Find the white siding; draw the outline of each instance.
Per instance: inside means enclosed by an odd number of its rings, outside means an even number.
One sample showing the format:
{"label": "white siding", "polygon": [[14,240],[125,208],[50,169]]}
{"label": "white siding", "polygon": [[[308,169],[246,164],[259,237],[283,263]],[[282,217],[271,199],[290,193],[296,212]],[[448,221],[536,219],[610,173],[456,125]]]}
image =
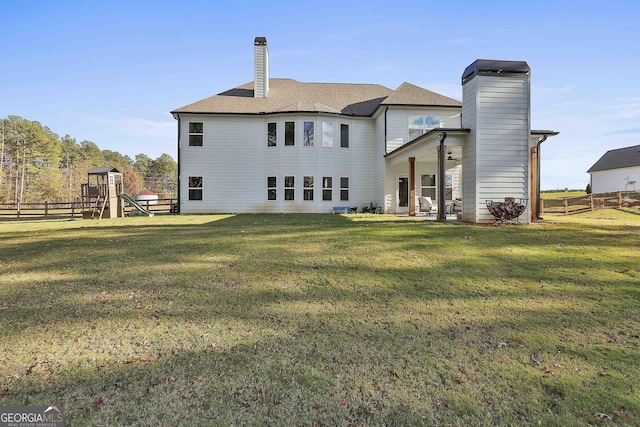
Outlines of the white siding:
{"label": "white siding", "polygon": [[476,146],[475,142],[477,133],[475,127],[477,112],[477,105],[476,101],[477,91],[478,79],[474,78],[467,82],[463,87],[463,101],[462,124],[464,128],[469,128],[470,132],[462,149],[462,164],[463,186],[462,192],[463,204],[463,221],[470,222],[476,222],[476,216],[478,209],[478,203],[476,203],[477,188],[476,171]]}
{"label": "white siding", "polygon": [[390,107],[387,114],[387,153],[392,151],[409,142],[409,117],[417,115],[428,116],[436,116],[440,117],[441,127],[456,128],[460,128],[460,108],[442,108],[426,107],[418,108]]}
{"label": "white siding", "polygon": [[[640,167],[633,167],[631,168],[624,168],[601,171],[591,173],[591,189],[592,193],[597,193],[621,191],[633,191],[640,190]],[[626,184],[630,181],[635,181],[635,184]]]}
{"label": "white siding", "polygon": [[[254,116],[207,116],[181,115],[180,180],[181,213],[254,213],[269,212],[292,213],[330,213],[333,206],[354,206],[361,208],[375,199],[375,128],[372,119],[363,119],[307,114],[292,115]],[[204,122],[204,141],[202,147],[188,147],[188,125],[189,121]],[[203,201],[188,201],[188,176],[203,176]],[[322,147],[322,122],[333,123],[333,147]],[[333,178],[333,201],[322,201],[322,179],[326,176]],[[314,146],[303,146],[303,127],[305,121],[314,123]],[[293,176],[295,181],[295,201],[285,200],[284,176]],[[304,176],[314,176],[314,201],[304,201]],[[285,124],[288,120],[296,123],[294,146],[285,146]],[[267,147],[267,123],[277,123],[277,147]],[[267,200],[267,177],[276,177],[277,187],[277,201]],[[340,124],[349,125],[350,145],[347,149],[340,146]],[[349,177],[349,201],[340,201],[340,177]]]}
{"label": "white siding", "polygon": [[[471,176],[476,176],[475,187],[476,201],[474,222],[491,222],[493,218],[486,208],[486,200],[503,201],[505,197],[514,197],[518,199],[529,198],[529,160],[530,119],[529,77],[507,77],[477,76],[465,85],[465,114],[470,114],[465,119],[465,124],[470,123],[470,127],[474,130],[468,141],[476,147],[466,146],[464,154],[465,159],[464,172],[465,180]],[[475,190],[466,188],[465,199]],[[519,220],[528,222],[530,215],[526,214]],[[467,102],[475,102],[473,109]],[[475,170],[475,174],[467,175]],[[470,154],[472,159],[466,159]]]}

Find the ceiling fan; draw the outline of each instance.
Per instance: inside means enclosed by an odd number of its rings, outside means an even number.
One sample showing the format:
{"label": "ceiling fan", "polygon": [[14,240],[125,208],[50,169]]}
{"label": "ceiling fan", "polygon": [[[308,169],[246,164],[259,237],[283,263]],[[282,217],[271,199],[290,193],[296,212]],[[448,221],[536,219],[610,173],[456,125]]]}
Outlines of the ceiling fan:
{"label": "ceiling fan", "polygon": [[448,152],[448,155],[447,160],[450,161],[460,161],[460,159],[453,158],[452,156],[452,152]]}

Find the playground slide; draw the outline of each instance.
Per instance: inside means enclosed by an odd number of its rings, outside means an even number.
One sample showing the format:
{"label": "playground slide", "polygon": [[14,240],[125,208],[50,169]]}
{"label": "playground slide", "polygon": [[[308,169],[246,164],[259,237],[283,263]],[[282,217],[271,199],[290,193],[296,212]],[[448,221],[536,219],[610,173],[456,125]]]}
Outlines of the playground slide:
{"label": "playground slide", "polygon": [[154,213],[149,211],[141,206],[137,201],[128,195],[124,193],[122,193],[117,196],[120,197],[126,201],[132,206],[136,208],[139,211],[146,215],[151,216],[149,217],[154,216]]}

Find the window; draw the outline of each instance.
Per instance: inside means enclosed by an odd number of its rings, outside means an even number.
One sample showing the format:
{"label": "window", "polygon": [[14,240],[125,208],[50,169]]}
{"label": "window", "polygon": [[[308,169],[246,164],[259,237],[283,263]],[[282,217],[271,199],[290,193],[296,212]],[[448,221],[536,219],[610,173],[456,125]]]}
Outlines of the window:
{"label": "window", "polygon": [[333,147],[334,132],[333,123],[331,122],[322,122],[322,147]]}
{"label": "window", "polygon": [[314,122],[309,122],[305,121],[304,123],[303,130],[303,145],[306,146],[313,146],[314,144]]}
{"label": "window", "polygon": [[203,146],[203,122],[189,122],[189,146]]}
{"label": "window", "polygon": [[332,199],[332,177],[323,177],[323,181],[322,185],[323,189],[323,200],[326,201],[331,201]]}
{"label": "window", "polygon": [[347,177],[341,177],[340,180],[340,200],[343,201],[348,201],[349,199],[349,178]]}
{"label": "window", "polygon": [[273,147],[277,146],[277,123],[268,123],[267,130],[267,146],[269,147]]}
{"label": "window", "polygon": [[342,148],[349,148],[349,125],[347,124],[341,124],[340,135],[340,139],[341,137],[340,143]]}
{"label": "window", "polygon": [[203,177],[188,177],[188,184],[189,200],[203,200],[203,189],[202,191],[203,183]]}
{"label": "window", "polygon": [[310,176],[306,176],[305,175],[303,184],[304,188],[303,193],[303,199],[306,201],[313,201],[314,191],[314,177]]}
{"label": "window", "polygon": [[267,177],[267,200],[277,200],[277,178],[275,177]]}
{"label": "window", "polygon": [[409,141],[410,141],[420,136],[433,128],[440,127],[441,122],[439,116],[409,116],[408,121]]}
{"label": "window", "polygon": [[285,146],[294,146],[295,144],[295,122],[285,122]]}
{"label": "window", "polygon": [[437,199],[436,198],[436,174],[422,174],[421,177],[421,196],[425,197],[429,197],[433,200]]}
{"label": "window", "polygon": [[296,198],[294,197],[295,193],[294,176],[285,176],[284,179],[284,186],[285,196],[284,200],[288,201],[292,201]]}

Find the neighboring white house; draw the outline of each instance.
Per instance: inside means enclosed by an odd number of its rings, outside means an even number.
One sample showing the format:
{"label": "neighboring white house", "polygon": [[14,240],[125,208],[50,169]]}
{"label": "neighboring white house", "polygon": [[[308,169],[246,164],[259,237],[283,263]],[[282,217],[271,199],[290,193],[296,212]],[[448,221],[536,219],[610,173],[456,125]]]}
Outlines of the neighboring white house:
{"label": "neighboring white house", "polygon": [[634,146],[607,151],[587,172],[590,174],[591,188],[592,193],[599,193],[621,191],[633,191],[640,190],[640,145]]}
{"label": "neighboring white house", "polygon": [[476,223],[494,221],[486,207],[486,200],[532,199],[531,208],[520,220],[530,222],[539,196],[538,153],[541,143],[554,131],[532,131],[530,127],[530,84],[529,67],[525,62],[476,60],[463,73],[463,103],[405,82],[394,90],[374,84],[304,83],[289,79],[269,78],[267,39],[259,37],[254,40],[255,77],[254,81],[172,111],[178,123],[179,204],[181,213],[330,213],[335,206],[364,207],[373,203],[386,213],[415,214],[418,196],[428,196],[438,204],[440,219],[453,199],[462,207],[459,217],[464,221]]}

